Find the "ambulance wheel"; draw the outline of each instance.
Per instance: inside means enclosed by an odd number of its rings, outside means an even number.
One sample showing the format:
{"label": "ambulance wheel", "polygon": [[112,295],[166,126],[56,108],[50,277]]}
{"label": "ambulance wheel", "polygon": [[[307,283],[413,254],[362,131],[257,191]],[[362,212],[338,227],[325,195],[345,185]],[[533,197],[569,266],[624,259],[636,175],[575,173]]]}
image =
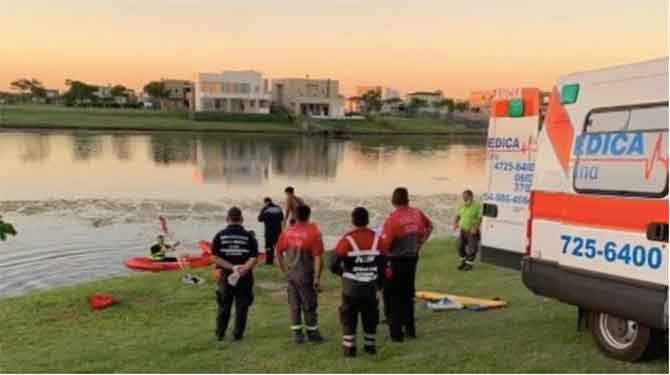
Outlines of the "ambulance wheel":
{"label": "ambulance wheel", "polygon": [[639,360],[646,352],[651,340],[651,329],[635,321],[623,319],[606,313],[594,312],[591,315],[590,329],[601,351],[608,356],[617,359],[631,362]]}

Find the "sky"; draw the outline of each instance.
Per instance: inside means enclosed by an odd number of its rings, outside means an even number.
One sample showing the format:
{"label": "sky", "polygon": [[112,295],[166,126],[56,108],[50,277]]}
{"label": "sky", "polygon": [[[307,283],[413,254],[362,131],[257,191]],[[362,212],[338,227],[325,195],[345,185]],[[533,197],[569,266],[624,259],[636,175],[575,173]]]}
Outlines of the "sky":
{"label": "sky", "polygon": [[492,0],[327,0],[0,0],[0,90],[8,90],[12,80],[24,77],[38,78],[48,87],[62,89],[67,78],[98,84],[122,84],[139,90],[147,81],[163,78],[190,79],[198,72],[216,72],[228,69],[252,69],[260,71],[268,78],[295,77],[331,78],[339,80],[342,95],[353,94],[356,85],[384,85],[404,92],[441,89],[447,97],[466,98],[471,90],[527,86],[547,88],[562,74],[668,56],[668,0],[562,0],[558,1]]}

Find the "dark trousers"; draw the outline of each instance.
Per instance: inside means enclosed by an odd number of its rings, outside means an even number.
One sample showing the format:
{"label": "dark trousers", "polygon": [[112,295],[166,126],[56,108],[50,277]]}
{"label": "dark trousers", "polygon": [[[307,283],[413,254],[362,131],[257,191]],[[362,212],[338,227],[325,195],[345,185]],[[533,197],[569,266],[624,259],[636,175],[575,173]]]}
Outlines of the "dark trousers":
{"label": "dark trousers", "polygon": [[274,263],[274,249],[276,245],[278,238],[276,237],[270,238],[266,237],[265,240],[265,261],[267,265],[273,265]]}
{"label": "dark trousers", "polygon": [[472,234],[468,231],[460,230],[459,242],[458,251],[460,256],[462,260],[468,263],[473,263],[476,257],[479,247],[480,237],[480,233]]}
{"label": "dark trousers", "polygon": [[317,292],[312,283],[312,278],[305,278],[309,280],[295,280],[289,279],[287,291],[291,324],[292,331],[302,331],[303,325],[303,318],[304,316],[305,328],[309,331],[316,331],[318,328],[318,317],[317,313],[318,301],[318,297]]}
{"label": "dark trousers", "polygon": [[235,313],[234,338],[242,338],[246,327],[248,311],[254,300],[253,289],[253,278],[247,275],[244,280],[239,280],[236,286],[229,285],[227,281],[227,276],[222,276],[218,283],[218,290],[216,290],[218,310],[217,308],[216,331],[217,336],[223,337],[227,329],[231,314],[232,305],[235,304]]}
{"label": "dark trousers", "polygon": [[343,347],[352,348],[356,346],[356,332],[359,315],[360,316],[363,328],[364,338],[364,344],[367,348],[376,346],[376,330],[379,319],[379,312],[378,303],[376,296],[372,298],[360,298],[342,295],[342,303],[339,309],[340,316],[343,332]]}
{"label": "dark trousers", "polygon": [[391,279],[386,279],[383,292],[384,300],[384,307],[386,319],[389,326],[391,338],[396,341],[403,340],[404,336],[407,335],[412,337],[416,335],[414,312],[415,278],[418,258],[389,258],[392,274]]}

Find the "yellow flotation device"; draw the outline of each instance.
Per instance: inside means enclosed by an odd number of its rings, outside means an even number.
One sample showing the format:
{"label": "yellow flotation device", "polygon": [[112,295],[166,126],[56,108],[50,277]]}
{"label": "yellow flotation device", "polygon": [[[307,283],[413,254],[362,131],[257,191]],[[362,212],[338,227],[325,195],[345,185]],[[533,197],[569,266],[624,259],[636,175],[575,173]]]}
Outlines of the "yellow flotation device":
{"label": "yellow flotation device", "polygon": [[492,309],[505,307],[508,302],[498,299],[486,299],[450,294],[445,294],[427,291],[417,291],[415,294],[416,298],[428,301],[439,301],[445,299],[447,299],[462,305],[466,308],[475,309]]}

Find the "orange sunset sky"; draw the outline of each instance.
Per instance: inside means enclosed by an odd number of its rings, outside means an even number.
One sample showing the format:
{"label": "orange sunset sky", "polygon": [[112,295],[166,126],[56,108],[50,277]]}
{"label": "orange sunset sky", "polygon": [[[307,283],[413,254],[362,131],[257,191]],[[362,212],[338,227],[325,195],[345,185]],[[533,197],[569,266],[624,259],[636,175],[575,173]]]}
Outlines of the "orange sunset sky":
{"label": "orange sunset sky", "polygon": [[339,79],[343,95],[351,94],[356,85],[379,83],[402,91],[442,89],[447,96],[464,98],[471,90],[524,85],[548,88],[560,74],[660,57],[668,55],[668,0],[562,0],[558,1],[374,0],[311,0],[113,0],[0,0],[0,90],[8,90],[12,80],[21,77],[35,77],[50,87],[63,89],[66,77],[98,84],[119,83],[137,89],[150,80],[164,78],[191,79],[196,72],[230,69],[256,69],[269,78],[290,76]]}

